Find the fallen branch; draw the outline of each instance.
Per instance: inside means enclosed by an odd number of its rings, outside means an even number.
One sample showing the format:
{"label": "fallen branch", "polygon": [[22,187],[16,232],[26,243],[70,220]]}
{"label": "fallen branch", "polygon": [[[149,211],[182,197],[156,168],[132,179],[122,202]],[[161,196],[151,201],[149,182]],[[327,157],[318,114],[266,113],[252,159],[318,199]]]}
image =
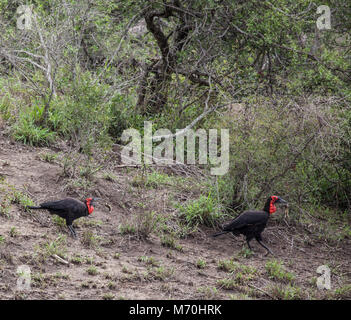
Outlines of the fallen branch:
{"label": "fallen branch", "polygon": [[276,298],[271,295],[267,292],[262,289],[250,284],[248,284],[248,286],[261,292],[265,294],[271,298],[272,299],[276,300]]}
{"label": "fallen branch", "polygon": [[53,254],[52,257],[54,258],[59,262],[63,264],[67,265],[70,263],[67,261],[55,254]]}

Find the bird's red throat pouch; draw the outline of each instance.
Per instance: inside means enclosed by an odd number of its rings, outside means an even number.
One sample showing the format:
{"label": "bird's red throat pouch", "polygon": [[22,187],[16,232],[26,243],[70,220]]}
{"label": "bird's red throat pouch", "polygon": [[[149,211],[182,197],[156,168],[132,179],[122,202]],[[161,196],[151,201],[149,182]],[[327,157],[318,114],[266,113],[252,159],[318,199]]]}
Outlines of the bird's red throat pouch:
{"label": "bird's red throat pouch", "polygon": [[86,204],[88,209],[88,213],[90,214],[94,211],[94,207],[90,204],[92,199],[91,198],[87,198],[89,199],[86,199]]}
{"label": "bird's red throat pouch", "polygon": [[271,199],[269,210],[269,213],[272,214],[276,212],[276,208],[274,204],[275,202],[278,198],[276,196],[272,196]]}

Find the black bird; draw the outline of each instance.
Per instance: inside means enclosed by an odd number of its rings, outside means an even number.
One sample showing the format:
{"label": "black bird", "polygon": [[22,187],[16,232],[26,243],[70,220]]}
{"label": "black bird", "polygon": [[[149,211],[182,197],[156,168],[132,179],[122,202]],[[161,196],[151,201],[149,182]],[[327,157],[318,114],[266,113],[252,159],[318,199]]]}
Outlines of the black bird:
{"label": "black bird", "polygon": [[223,227],[223,231],[212,235],[214,237],[231,232],[236,236],[241,234],[246,236],[246,241],[251,251],[250,241],[254,238],[258,241],[257,242],[267,250],[267,254],[270,253],[273,255],[272,251],[262,242],[261,234],[265,228],[269,218],[276,210],[275,204],[278,203],[287,204],[287,202],[281,198],[274,195],[268,198],[262,211],[246,211],[241,214],[233,220],[228,224]]}
{"label": "black bird", "polygon": [[72,236],[76,238],[76,233],[72,225],[73,221],[83,216],[88,216],[94,211],[93,202],[99,200],[99,198],[87,198],[84,202],[71,198],[66,198],[66,199],[55,201],[41,203],[40,206],[29,206],[26,208],[37,210],[48,210],[50,214],[55,214],[66,220],[66,224]]}

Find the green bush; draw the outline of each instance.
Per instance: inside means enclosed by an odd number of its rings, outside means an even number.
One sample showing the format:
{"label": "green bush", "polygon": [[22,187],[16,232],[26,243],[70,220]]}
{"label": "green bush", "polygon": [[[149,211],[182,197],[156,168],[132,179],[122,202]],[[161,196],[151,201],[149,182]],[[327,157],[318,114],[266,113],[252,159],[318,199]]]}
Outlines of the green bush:
{"label": "green bush", "polygon": [[[346,110],[340,111],[340,106],[335,104],[334,99],[326,97],[323,101],[319,97],[303,98],[298,103],[286,97],[276,96],[273,104],[271,98],[257,97],[246,97],[245,102],[241,104],[242,110],[236,114],[234,119],[230,113],[226,114],[216,123],[209,121],[208,125],[230,129],[230,166],[228,174],[218,179],[219,198],[222,204],[228,209],[240,212],[249,208],[262,208],[267,197],[273,194],[280,195],[288,200],[292,208],[296,208],[297,212],[292,212],[292,217],[298,212],[298,208],[324,207],[328,206],[344,210],[350,206],[351,200],[349,191],[351,187],[351,146],[349,139],[351,132]],[[294,104],[289,108],[285,106]]]}
{"label": "green bush", "polygon": [[48,128],[44,128],[40,126],[35,125],[34,121],[29,116],[23,115],[15,125],[11,129],[13,137],[18,141],[31,145],[36,146],[40,146],[49,145],[55,141],[56,135],[55,133],[50,131]]}
{"label": "green bush", "polygon": [[291,283],[295,280],[295,275],[292,273],[285,270],[281,262],[279,262],[276,260],[271,260],[266,263],[265,267],[268,274],[270,278],[281,281]]}
{"label": "green bush", "polygon": [[181,215],[185,220],[188,226],[194,226],[201,225],[212,226],[216,225],[217,219],[221,217],[220,205],[211,193],[206,196],[202,195],[197,199],[189,202],[184,205],[180,205],[179,208]]}

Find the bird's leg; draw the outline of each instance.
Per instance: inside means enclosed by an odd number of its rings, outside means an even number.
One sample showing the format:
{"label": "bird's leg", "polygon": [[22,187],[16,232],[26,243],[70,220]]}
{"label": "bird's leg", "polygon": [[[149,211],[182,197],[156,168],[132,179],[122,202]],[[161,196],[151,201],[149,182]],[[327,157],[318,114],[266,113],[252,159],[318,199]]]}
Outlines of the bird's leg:
{"label": "bird's leg", "polygon": [[267,251],[266,255],[265,256],[269,255],[267,254],[269,253],[273,255],[274,256],[273,252],[260,240],[258,239],[256,239],[259,244],[264,247]]}
{"label": "bird's leg", "polygon": [[72,227],[73,226],[69,225],[67,226],[70,232],[70,234],[73,238],[74,234],[74,231],[73,233]]}
{"label": "bird's leg", "polygon": [[76,232],[73,226],[72,225],[72,229],[74,234],[74,238],[77,238]]}
{"label": "bird's leg", "polygon": [[252,251],[253,251],[250,245],[250,240],[248,239],[246,239],[247,244],[251,252]]}
{"label": "bird's leg", "polygon": [[77,238],[76,232],[75,231],[72,225],[68,225],[69,231],[70,229],[70,235],[71,233],[72,237]]}

